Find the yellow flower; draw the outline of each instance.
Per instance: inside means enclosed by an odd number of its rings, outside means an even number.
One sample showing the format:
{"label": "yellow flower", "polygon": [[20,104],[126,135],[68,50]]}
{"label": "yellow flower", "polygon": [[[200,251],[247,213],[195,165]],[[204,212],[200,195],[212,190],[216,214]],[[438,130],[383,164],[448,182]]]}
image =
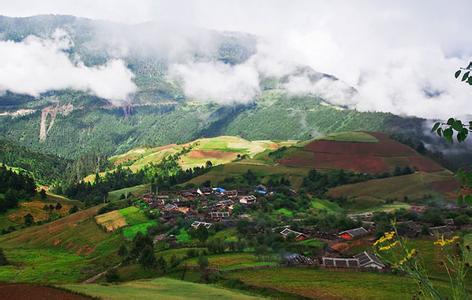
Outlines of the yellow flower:
{"label": "yellow flower", "polygon": [[459,237],[457,236],[455,236],[450,239],[444,239],[444,236],[442,236],[442,237],[433,243],[436,245],[438,245],[442,247],[449,245],[459,240]]}
{"label": "yellow flower", "polygon": [[389,232],[384,233],[384,235],[375,242],[374,245],[375,246],[379,244],[381,244],[385,242],[393,239],[395,235],[395,232],[393,231]]}
{"label": "yellow flower", "polygon": [[385,246],[379,248],[379,251],[385,251],[389,250],[399,244],[399,241],[396,241],[392,243]]}

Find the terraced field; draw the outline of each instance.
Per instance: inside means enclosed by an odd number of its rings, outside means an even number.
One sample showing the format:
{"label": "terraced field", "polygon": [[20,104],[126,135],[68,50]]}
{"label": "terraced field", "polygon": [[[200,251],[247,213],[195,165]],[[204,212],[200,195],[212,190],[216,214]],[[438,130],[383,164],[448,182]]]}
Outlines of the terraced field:
{"label": "terraced field", "polygon": [[[71,200],[54,195],[48,195],[47,199],[43,200],[36,196],[27,201],[21,201],[17,207],[0,214],[0,231],[11,226],[24,225],[24,216],[30,213],[33,217],[35,222],[47,221],[49,219],[56,219],[68,215],[69,211],[73,206],[82,207],[83,203],[75,200]],[[45,210],[44,207],[51,205],[55,207],[58,203],[62,204],[60,209]]]}
{"label": "terraced field", "polygon": [[392,172],[396,166],[401,167],[409,166],[415,170],[427,172],[434,172],[444,170],[441,166],[427,158],[420,155],[409,147],[391,139],[386,135],[382,133],[349,132],[347,133],[334,134],[326,137],[312,141],[297,151],[289,153],[279,160],[281,164],[294,167],[309,167],[317,169],[343,169],[358,172],[375,173]]}
{"label": "terraced field", "polygon": [[[398,176],[380,179],[376,179],[354,184],[345,185],[333,188],[328,191],[328,196],[335,198],[344,197],[359,204],[358,208],[362,208],[362,204],[368,205],[375,205],[382,204],[387,199],[402,201],[405,199],[414,200],[421,199],[428,195],[441,195],[446,198],[453,197],[455,189],[459,187],[455,181],[451,172],[446,171],[432,173],[420,172],[408,175]],[[438,186],[448,187],[439,189]]]}
{"label": "terraced field", "polygon": [[25,229],[0,236],[0,244],[12,265],[0,267],[0,281],[9,282],[46,282],[50,283],[79,281],[96,274],[117,263],[118,258],[116,252],[121,242],[120,236],[116,234],[107,234],[96,224],[93,217],[101,206],[86,209],[53,222],[38,226],[33,226]]}
{"label": "terraced field", "polygon": [[[250,141],[234,136],[219,136],[221,137],[199,139],[185,144],[172,144],[164,146],[152,148],[137,148],[123,154],[111,157],[110,162],[116,166],[121,165],[129,168],[133,171],[137,171],[151,163],[157,164],[166,156],[178,153],[185,148],[192,150],[182,155],[179,164],[184,169],[192,168],[205,165],[207,161],[211,161],[214,166],[231,162],[242,156],[246,156],[250,158],[266,150],[274,150],[280,147],[280,145],[287,145],[292,142],[287,142],[279,143],[271,141]],[[94,175],[90,175],[83,180],[87,181],[94,181]]]}
{"label": "terraced field", "polygon": [[130,240],[134,238],[138,232],[145,234],[148,228],[157,224],[155,220],[150,220],[147,218],[142,210],[134,206],[130,206],[122,209],[109,212],[95,217],[95,220],[98,225],[102,227],[105,231],[110,232],[116,231],[118,229],[123,228],[123,233],[124,237]]}

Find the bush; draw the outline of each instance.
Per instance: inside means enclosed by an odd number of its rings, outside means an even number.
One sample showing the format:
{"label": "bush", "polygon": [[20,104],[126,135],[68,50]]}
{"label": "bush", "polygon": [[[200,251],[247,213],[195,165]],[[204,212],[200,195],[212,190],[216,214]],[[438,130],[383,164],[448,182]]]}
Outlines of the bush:
{"label": "bush", "polygon": [[117,269],[111,269],[107,271],[105,275],[105,280],[108,282],[118,282],[120,279],[119,275],[116,270]]}
{"label": "bush", "polygon": [[0,266],[4,266],[9,264],[9,263],[4,253],[2,248],[0,248]]}

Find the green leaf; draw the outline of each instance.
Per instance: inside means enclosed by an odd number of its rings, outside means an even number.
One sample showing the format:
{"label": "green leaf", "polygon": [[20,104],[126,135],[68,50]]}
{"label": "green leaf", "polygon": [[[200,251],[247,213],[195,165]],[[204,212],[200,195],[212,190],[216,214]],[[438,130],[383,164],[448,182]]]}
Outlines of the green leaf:
{"label": "green leaf", "polygon": [[461,72],[461,70],[459,70],[455,72],[455,77],[456,79],[460,76]]}
{"label": "green leaf", "polygon": [[448,128],[444,130],[443,133],[444,138],[450,142],[454,141],[453,140],[453,132],[452,128]]}
{"label": "green leaf", "polygon": [[464,141],[467,137],[468,136],[468,132],[469,132],[467,128],[463,128],[458,132],[457,136],[457,140],[460,142]]}
{"label": "green leaf", "polygon": [[469,78],[470,71],[469,71],[465,73],[464,74],[462,78],[462,81],[464,81]]}
{"label": "green leaf", "polygon": [[463,125],[461,121],[462,120],[455,120],[452,125],[452,128],[457,131],[461,131],[462,127],[463,129]]}
{"label": "green leaf", "polygon": [[472,77],[469,77],[467,83],[468,81],[469,85],[472,85]]}
{"label": "green leaf", "polygon": [[436,132],[437,132],[437,133],[441,138],[442,134],[442,128],[438,128]]}
{"label": "green leaf", "polygon": [[436,122],[433,127],[431,131],[433,132],[437,130],[439,128],[440,124],[440,122]]}
{"label": "green leaf", "polygon": [[449,118],[447,122],[447,126],[448,125],[452,126],[454,124],[455,120],[454,118]]}

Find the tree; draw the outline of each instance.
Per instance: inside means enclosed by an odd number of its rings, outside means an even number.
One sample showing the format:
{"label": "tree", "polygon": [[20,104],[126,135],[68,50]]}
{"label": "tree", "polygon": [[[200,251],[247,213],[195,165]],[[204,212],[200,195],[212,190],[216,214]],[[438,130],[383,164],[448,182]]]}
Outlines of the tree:
{"label": "tree", "polygon": [[128,254],[128,250],[126,246],[125,245],[121,245],[118,251],[118,255],[123,258],[127,256]]}
{"label": "tree", "polygon": [[6,257],[2,248],[0,248],[0,266],[4,266],[9,264],[9,263]]}
{"label": "tree", "polygon": [[108,270],[105,275],[105,278],[107,282],[116,282],[120,280],[119,274],[117,272],[115,268]]}
{"label": "tree", "polygon": [[157,260],[156,264],[159,269],[160,271],[161,269],[161,272],[165,273],[167,270],[167,263],[163,257],[161,255]]}
{"label": "tree", "polygon": [[77,212],[78,211],[78,207],[75,205],[69,209],[69,214],[72,214]]}
{"label": "tree", "polygon": [[31,226],[34,222],[34,218],[29,212],[28,214],[24,216],[24,224],[27,226]]}
{"label": "tree", "polygon": [[43,189],[41,189],[39,193],[40,195],[40,197],[42,200],[46,200],[47,198],[46,191]]}
{"label": "tree", "polygon": [[139,263],[145,268],[154,268],[156,265],[156,259],[154,255],[154,252],[152,247],[148,245],[146,245],[144,249],[142,251],[138,260]]}
{"label": "tree", "polygon": [[207,257],[203,256],[199,256],[198,260],[198,264],[200,271],[202,274],[202,279],[204,282],[208,282],[209,276],[208,272],[209,262]]}
{"label": "tree", "polygon": [[[438,135],[443,137],[448,141],[452,143],[454,139],[454,133],[458,142],[464,141],[468,136],[469,132],[472,132],[472,120],[468,121],[467,123],[463,123],[461,120],[450,117],[446,123],[440,122],[436,122],[432,128],[432,132],[436,132]],[[455,77],[457,80],[460,76],[461,81],[472,85],[472,77],[471,73],[472,69],[472,62],[470,62],[468,66],[459,68],[455,73]]]}
{"label": "tree", "polygon": [[62,205],[58,202],[55,207],[56,210],[58,210],[62,209]]}

